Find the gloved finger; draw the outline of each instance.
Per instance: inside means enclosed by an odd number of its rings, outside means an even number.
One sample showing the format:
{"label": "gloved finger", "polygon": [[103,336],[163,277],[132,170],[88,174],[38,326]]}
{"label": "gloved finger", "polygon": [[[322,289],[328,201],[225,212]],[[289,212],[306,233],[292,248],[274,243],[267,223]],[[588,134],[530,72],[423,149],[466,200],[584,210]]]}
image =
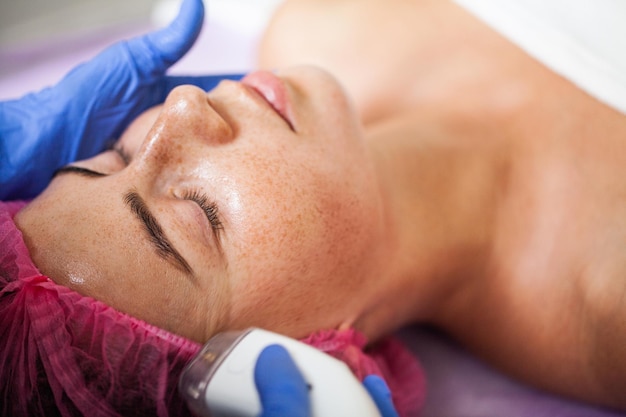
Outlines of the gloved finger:
{"label": "gloved finger", "polygon": [[216,87],[219,83],[221,81],[225,79],[234,80],[240,80],[245,74],[224,74],[222,75],[196,76],[167,76],[164,81],[164,94],[163,101],[170,91],[180,85],[190,84],[199,87],[205,91],[209,91]]}
{"label": "gloved finger", "polygon": [[254,374],[255,382],[260,398],[262,406],[262,412],[261,417],[280,417],[284,416],[297,417],[310,417],[310,403],[308,389],[305,381],[293,360],[285,348],[279,345],[270,345],[261,352],[257,361]]}
{"label": "gloved finger", "polygon": [[395,409],[392,399],[391,392],[383,379],[376,375],[369,375],[364,379],[363,384],[376,404],[382,416],[383,417],[398,417],[398,413]]}
{"label": "gloved finger", "polygon": [[204,5],[202,0],[183,0],[178,15],[167,27],[130,40],[126,43],[129,51],[137,63],[138,68],[145,68],[144,74],[164,73],[169,67],[180,59],[192,47],[200,32],[204,21]]}

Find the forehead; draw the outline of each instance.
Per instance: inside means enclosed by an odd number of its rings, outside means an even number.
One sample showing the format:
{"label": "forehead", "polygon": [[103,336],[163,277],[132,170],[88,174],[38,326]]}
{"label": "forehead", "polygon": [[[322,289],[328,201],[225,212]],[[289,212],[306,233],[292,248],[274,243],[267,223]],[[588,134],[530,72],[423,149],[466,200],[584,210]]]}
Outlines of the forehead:
{"label": "forehead", "polygon": [[252,180],[240,189],[249,188],[239,200],[243,205],[235,220],[237,224],[228,231],[235,250],[246,256],[235,256],[241,269],[247,274],[255,275],[264,270],[268,272],[290,274],[325,275],[336,273],[338,265],[344,259],[356,257],[355,253],[372,240],[371,233],[377,229],[372,226],[379,222],[377,207],[369,204],[376,201],[373,196],[359,193],[339,179],[313,172],[309,173],[299,180],[287,181],[268,181],[261,187]]}
{"label": "forehead", "polygon": [[[99,182],[76,178],[57,178],[54,184],[25,209],[25,214],[36,223],[27,230],[31,231],[30,238],[35,255],[33,259],[40,270],[59,284],[66,286],[82,294],[97,299],[122,312],[126,313],[173,332],[198,340],[196,328],[206,328],[215,323],[223,322],[221,313],[226,314],[226,308],[222,308],[228,300],[218,297],[220,289],[216,284],[219,280],[206,281],[203,286],[184,277],[180,271],[175,270],[163,259],[156,255],[139,223],[133,220],[129,210],[125,207],[121,196],[109,189],[101,187]],[[213,277],[222,271],[204,271]],[[215,307],[209,315],[207,304]],[[77,181],[82,181],[82,186],[78,186]]]}

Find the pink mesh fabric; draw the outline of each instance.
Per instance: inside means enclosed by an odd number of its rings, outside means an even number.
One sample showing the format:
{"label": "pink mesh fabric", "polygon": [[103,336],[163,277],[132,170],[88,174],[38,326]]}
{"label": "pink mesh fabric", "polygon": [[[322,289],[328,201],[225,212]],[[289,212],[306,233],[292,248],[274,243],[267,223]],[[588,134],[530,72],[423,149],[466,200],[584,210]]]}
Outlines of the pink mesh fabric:
{"label": "pink mesh fabric", "polygon": [[170,416],[191,415],[177,392],[178,378],[184,366],[199,349],[198,344],[171,334],[113,309],[100,302],[81,295],[55,283],[40,273],[31,261],[21,235],[12,221],[12,215],[23,205],[16,203],[0,203],[0,415],[7,416]]}
{"label": "pink mesh fabric", "polygon": [[[200,350],[200,345],[117,311],[98,301],[56,284],[41,274],[32,262],[20,232],[13,223],[13,217],[25,203],[0,203],[0,416],[184,416],[191,415],[177,391],[178,380],[184,366]],[[353,331],[328,331],[314,334],[305,341],[346,362],[360,379],[373,372],[384,377],[390,386],[396,406],[403,417],[413,416],[421,406],[424,394],[424,378],[418,363],[396,339],[388,339],[364,354],[365,337]]]}
{"label": "pink mesh fabric", "polygon": [[426,386],[425,375],[421,366],[417,360],[400,341],[392,337],[387,338],[366,349],[366,337],[355,330],[350,329],[341,331],[333,330],[328,330],[317,332],[302,340],[304,342],[345,362],[357,377],[362,380],[368,375],[375,374],[384,378],[390,388],[395,407],[401,417],[415,417],[419,415],[425,400],[426,392]]}

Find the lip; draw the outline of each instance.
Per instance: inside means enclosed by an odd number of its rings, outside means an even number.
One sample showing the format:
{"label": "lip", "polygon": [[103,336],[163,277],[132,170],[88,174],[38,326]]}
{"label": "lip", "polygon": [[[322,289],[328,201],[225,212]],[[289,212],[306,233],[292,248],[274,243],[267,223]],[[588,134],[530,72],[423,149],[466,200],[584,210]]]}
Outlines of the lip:
{"label": "lip", "polygon": [[293,122],[290,117],[291,111],[288,93],[284,81],[273,73],[268,71],[255,71],[245,76],[241,81],[242,84],[251,88],[263,98],[282,119],[287,123],[291,130],[295,130]]}

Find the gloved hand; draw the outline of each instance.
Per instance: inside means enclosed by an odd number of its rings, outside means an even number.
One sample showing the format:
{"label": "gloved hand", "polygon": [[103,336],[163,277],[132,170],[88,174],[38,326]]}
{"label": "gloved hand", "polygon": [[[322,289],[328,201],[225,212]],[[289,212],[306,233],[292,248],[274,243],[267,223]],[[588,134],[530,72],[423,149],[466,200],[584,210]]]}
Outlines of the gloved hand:
{"label": "gloved hand", "polygon": [[[260,396],[262,407],[261,417],[311,417],[311,412],[307,386],[295,363],[285,348],[279,345],[270,345],[261,352],[255,367],[255,383]],[[398,417],[393,404],[390,391],[382,378],[375,375],[368,375],[364,381],[364,385],[373,399],[383,417]]]}
{"label": "gloved hand", "polygon": [[208,91],[223,78],[238,79],[241,75],[196,77],[165,77],[165,71],[189,50],[199,34],[204,18],[203,0],[184,0],[177,18],[166,28],[112,45],[91,60],[76,67],[55,86],[27,95],[20,99],[0,103],[0,200],[32,197],[45,188],[53,172],[61,166],[76,160],[90,157],[103,150],[108,142],[119,137],[124,128],[143,111],[163,101],[171,89],[180,84],[193,84]]}
{"label": "gloved hand", "polygon": [[398,417],[398,414],[394,406],[391,393],[387,385],[383,379],[377,375],[370,375],[364,378],[363,384],[376,404],[382,416],[383,417]]}

